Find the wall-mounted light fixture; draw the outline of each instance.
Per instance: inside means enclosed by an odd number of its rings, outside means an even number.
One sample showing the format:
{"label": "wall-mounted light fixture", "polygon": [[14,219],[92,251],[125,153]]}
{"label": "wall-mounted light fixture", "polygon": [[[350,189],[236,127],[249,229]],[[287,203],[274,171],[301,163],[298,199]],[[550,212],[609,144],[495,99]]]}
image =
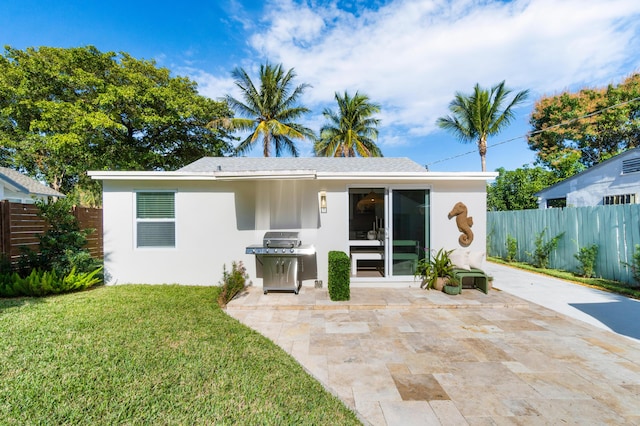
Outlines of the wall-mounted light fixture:
{"label": "wall-mounted light fixture", "polygon": [[325,191],[321,191],[320,194],[320,209],[321,213],[326,213],[327,211],[327,202],[326,193]]}

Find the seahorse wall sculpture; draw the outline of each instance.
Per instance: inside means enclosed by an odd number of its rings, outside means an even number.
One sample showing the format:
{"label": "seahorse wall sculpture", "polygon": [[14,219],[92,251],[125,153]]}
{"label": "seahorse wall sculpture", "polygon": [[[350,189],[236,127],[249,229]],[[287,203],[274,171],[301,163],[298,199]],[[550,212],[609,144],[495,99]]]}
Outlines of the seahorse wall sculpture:
{"label": "seahorse wall sculpture", "polygon": [[470,226],[473,226],[473,218],[467,216],[467,208],[465,204],[461,202],[457,202],[449,213],[448,218],[450,219],[455,216],[456,218],[456,223],[459,230],[462,234],[458,240],[460,245],[464,247],[468,247],[472,243],[474,236]]}

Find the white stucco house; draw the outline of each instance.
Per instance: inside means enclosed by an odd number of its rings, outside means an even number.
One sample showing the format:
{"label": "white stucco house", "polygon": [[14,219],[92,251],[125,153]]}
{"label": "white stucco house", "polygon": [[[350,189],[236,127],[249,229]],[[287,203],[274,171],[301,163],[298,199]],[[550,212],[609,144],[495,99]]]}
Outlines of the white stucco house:
{"label": "white stucco house", "polygon": [[617,204],[635,204],[640,203],[640,148],[635,148],[626,151],[545,189],[535,194],[538,198],[538,204],[541,209],[553,207],[578,207]]}
{"label": "white stucco house", "polygon": [[297,231],[303,245],[312,245],[316,252],[317,276],[301,284],[313,286],[319,281],[328,282],[328,251],[343,251],[355,258],[351,286],[416,286],[413,273],[417,259],[424,255],[424,248],[460,248],[460,232],[454,218],[447,216],[457,202],[467,205],[467,215],[473,217],[473,240],[465,249],[484,251],[486,236],[486,183],[498,175],[491,172],[431,172],[407,158],[276,158],[206,157],[173,172],[93,171],[88,174],[103,183],[104,248],[105,269],[111,285],[128,283],[214,285],[220,282],[225,264],[228,269],[233,261],[243,261],[254,285],[263,284],[256,256],[245,251],[248,246],[262,244],[265,233],[271,231]]}
{"label": "white stucco house", "polygon": [[4,167],[0,167],[0,200],[7,200],[11,202],[23,203],[28,204],[32,203],[37,199],[46,200],[50,197],[65,197],[65,195],[15,170]]}

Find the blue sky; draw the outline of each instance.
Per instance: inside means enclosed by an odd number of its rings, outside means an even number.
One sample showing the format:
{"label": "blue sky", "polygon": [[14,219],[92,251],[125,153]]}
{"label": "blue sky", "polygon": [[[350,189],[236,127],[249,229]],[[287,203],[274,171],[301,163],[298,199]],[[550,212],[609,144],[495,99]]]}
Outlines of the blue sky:
{"label": "blue sky", "polygon": [[[198,82],[201,94],[214,98],[235,93],[230,73],[235,66],[244,67],[252,76],[265,61],[296,69],[298,82],[311,84],[301,101],[314,111],[305,118],[305,124],[316,131],[323,124],[322,109],[334,106],[334,92],[361,91],[382,105],[379,144],[385,157],[407,157],[436,171],[480,171],[480,161],[474,144],[464,144],[434,126],[436,118],[445,114],[455,91],[470,92],[476,82],[485,88],[504,80],[515,91],[530,89],[530,100],[516,111],[518,119],[501,134],[488,140],[487,171],[502,167],[511,170],[535,160],[524,139],[533,103],[541,96],[618,82],[640,68],[640,2],[636,0],[351,0],[340,1],[268,0],[165,1],[3,0],[0,4],[0,43],[21,49],[42,46],[68,47],[92,45],[103,51],[127,52],[138,58],[155,60],[157,64]],[[303,156],[311,156],[311,143],[298,144]],[[251,155],[260,155],[261,149],[255,149]]]}

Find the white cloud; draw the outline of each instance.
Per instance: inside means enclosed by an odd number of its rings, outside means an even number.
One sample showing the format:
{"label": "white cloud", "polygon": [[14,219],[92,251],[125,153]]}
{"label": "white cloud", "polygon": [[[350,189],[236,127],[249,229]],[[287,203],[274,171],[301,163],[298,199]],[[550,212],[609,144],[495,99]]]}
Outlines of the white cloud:
{"label": "white cloud", "polygon": [[309,82],[313,87],[305,96],[305,101],[319,113],[324,105],[332,105],[334,92],[361,90],[383,105],[383,124],[405,126],[410,134],[423,135],[433,130],[435,119],[444,113],[455,91],[469,92],[476,82],[487,87],[504,79],[514,90],[531,89],[534,97],[544,93],[556,92],[575,85],[596,85],[618,80],[633,70],[626,69],[630,55],[637,55],[637,38],[640,34],[640,3],[636,0],[517,0],[512,2],[459,0],[395,0],[375,10],[360,10],[357,17],[332,5],[320,6],[292,0],[275,0],[268,3],[263,29],[252,36],[251,43],[256,50],[273,63],[281,62],[287,67],[295,67],[300,82]]}
{"label": "white cloud", "polygon": [[235,86],[231,76],[220,77],[196,68],[178,67],[175,72],[179,75],[183,75],[187,76],[198,84],[198,92],[202,95],[216,100],[224,95],[236,92],[235,91]]}
{"label": "white cloud", "polygon": [[[257,54],[244,57],[239,65],[256,78],[260,64],[268,61],[295,68],[298,75],[295,84],[308,83],[313,86],[305,92],[301,102],[314,111],[303,123],[316,131],[324,122],[321,112],[326,107],[335,108],[334,93],[360,90],[382,105],[379,144],[385,155],[409,156],[420,163],[432,163],[449,157],[456,160],[437,164],[440,169],[471,169],[479,166],[473,144],[461,145],[450,135],[435,129],[435,118],[447,113],[447,107],[456,91],[470,92],[476,82],[487,88],[503,80],[514,90],[531,89],[529,104],[517,111],[517,123],[492,143],[517,138],[516,142],[491,148],[487,160],[489,170],[502,166],[511,169],[532,161],[533,155],[521,136],[527,132],[527,116],[534,101],[541,95],[618,82],[631,73],[640,70],[640,2],[634,0],[387,0],[365,8],[374,1],[353,0],[347,10],[337,7],[347,3],[333,0],[267,0],[259,20],[249,15],[241,8],[235,11],[235,20],[243,22],[249,45]],[[228,68],[218,76],[191,67],[179,71],[197,81],[202,94],[216,98],[227,93],[238,96]],[[311,155],[311,143],[300,143],[302,155]]]}

